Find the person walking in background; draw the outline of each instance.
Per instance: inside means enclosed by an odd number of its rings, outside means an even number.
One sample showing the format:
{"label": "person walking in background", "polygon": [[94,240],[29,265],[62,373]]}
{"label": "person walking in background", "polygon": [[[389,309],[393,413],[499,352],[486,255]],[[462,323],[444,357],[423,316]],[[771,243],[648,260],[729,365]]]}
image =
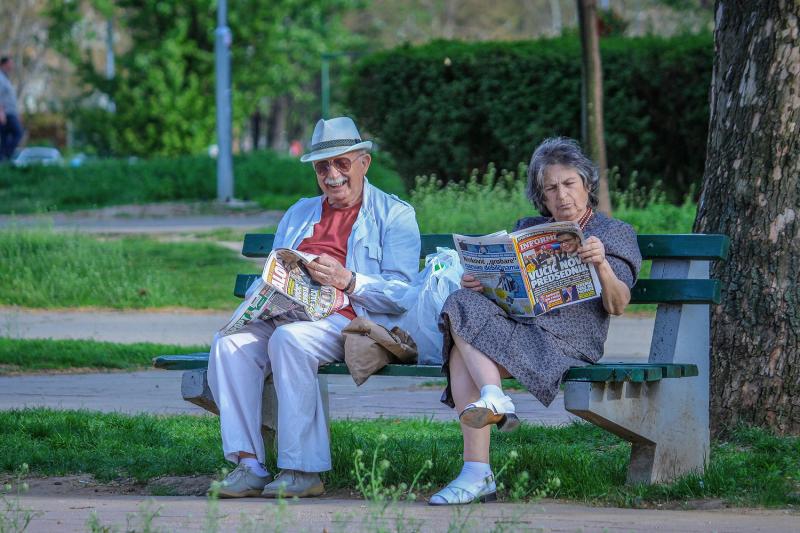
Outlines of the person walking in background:
{"label": "person walking in background", "polygon": [[0,161],[10,160],[23,135],[23,129],[18,113],[16,90],[10,80],[10,74],[15,66],[12,58],[3,55],[0,59]]}

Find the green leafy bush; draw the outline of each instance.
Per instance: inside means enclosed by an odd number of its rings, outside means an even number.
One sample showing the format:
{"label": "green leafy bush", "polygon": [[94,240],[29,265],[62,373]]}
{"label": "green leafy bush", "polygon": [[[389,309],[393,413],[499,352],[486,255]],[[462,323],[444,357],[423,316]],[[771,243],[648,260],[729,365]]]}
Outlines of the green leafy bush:
{"label": "green leafy bush", "polygon": [[[466,181],[444,184],[435,177],[421,176],[417,181],[417,185],[411,194],[411,201],[422,233],[451,233],[484,234],[504,229],[510,232],[519,218],[538,215],[525,196],[525,165],[520,165],[517,173],[505,171],[497,172],[495,166],[490,163],[486,172],[481,176],[474,170]],[[615,193],[613,216],[632,225],[637,232],[643,234],[651,233],[664,234],[691,233],[697,206],[688,198],[679,206],[666,201],[664,193],[657,187],[645,194],[637,187]]]}
{"label": "green leafy bush", "polygon": [[[216,160],[206,156],[186,156],[173,158],[156,158],[148,160],[113,159],[92,161],[79,167],[36,166],[24,168],[0,166],[0,213],[28,213],[40,211],[66,210],[137,203],[190,200],[210,200],[216,198]],[[257,201],[265,208],[284,209],[301,197],[319,194],[313,168],[295,158],[269,151],[260,151],[234,157],[235,196],[240,199]],[[368,173],[372,182],[388,192],[404,195],[404,186],[398,175],[383,164],[380,157],[376,157]]]}
{"label": "green leafy bush", "polygon": [[[581,123],[580,43],[575,36],[529,42],[501,43],[469,43],[438,41],[420,47],[404,47],[367,56],[357,66],[348,95],[348,102],[363,129],[370,131],[395,158],[398,170],[409,185],[420,174],[433,174],[445,181],[468,176],[472,168],[485,169],[491,160],[500,168],[515,169],[520,162],[527,162],[536,144],[549,135],[564,135],[580,139]],[[638,170],[639,185],[650,186],[660,177],[669,201],[679,201],[702,176],[708,118],[708,100],[713,48],[711,35],[669,38],[606,38],[601,42],[605,91],[605,121],[609,166],[617,166],[625,177]]]}

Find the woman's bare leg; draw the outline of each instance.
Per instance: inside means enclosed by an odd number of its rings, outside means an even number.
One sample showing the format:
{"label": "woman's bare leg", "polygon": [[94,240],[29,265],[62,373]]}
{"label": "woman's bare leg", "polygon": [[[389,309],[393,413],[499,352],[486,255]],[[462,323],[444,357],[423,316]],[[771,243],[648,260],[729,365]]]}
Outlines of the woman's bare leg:
{"label": "woman's bare leg", "polygon": [[451,329],[451,334],[454,340],[455,346],[461,354],[464,363],[472,379],[478,390],[487,385],[501,386],[501,371],[497,364],[480,351],[465,341]]}
{"label": "woman's bare leg", "polygon": [[[457,345],[452,348],[449,361],[450,381],[451,390],[457,413],[461,413],[468,404],[477,400],[480,396],[480,391],[467,368],[465,361],[460,350]],[[463,455],[464,461],[473,461],[489,464],[490,433],[490,426],[479,429],[469,427],[461,423],[464,450]],[[482,356],[491,362],[490,360],[478,352]]]}

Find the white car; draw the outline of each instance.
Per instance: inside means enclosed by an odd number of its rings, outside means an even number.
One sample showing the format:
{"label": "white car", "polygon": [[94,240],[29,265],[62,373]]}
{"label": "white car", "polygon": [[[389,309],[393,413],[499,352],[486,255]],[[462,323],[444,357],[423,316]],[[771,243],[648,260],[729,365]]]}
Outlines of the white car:
{"label": "white car", "polygon": [[20,151],[16,157],[12,161],[13,166],[21,167],[40,164],[43,165],[63,165],[63,159],[58,149],[49,147],[26,147]]}

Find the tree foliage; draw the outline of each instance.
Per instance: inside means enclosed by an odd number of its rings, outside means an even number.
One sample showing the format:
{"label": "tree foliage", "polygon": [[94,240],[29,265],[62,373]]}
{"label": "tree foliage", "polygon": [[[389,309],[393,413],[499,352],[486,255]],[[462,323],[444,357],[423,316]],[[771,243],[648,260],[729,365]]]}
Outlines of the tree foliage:
{"label": "tree foliage", "polygon": [[[108,113],[109,135],[114,141],[109,150],[122,154],[169,155],[200,152],[215,141],[215,93],[214,50],[217,4],[212,0],[184,0],[180,2],[165,2],[157,0],[94,0],[88,3],[53,1],[50,10],[52,43],[75,64],[78,75],[96,102],[98,94],[105,95],[112,104]],[[228,24],[232,32],[233,120],[240,125],[263,100],[289,93],[296,100],[308,99],[319,71],[320,53],[326,50],[356,45],[355,39],[340,30],[340,16],[355,5],[355,0],[239,0],[229,3]],[[119,32],[128,42],[123,50],[117,50],[116,77],[106,80],[76,37],[84,27],[83,20],[87,10],[114,18]]]}
{"label": "tree foliage", "polygon": [[[490,161],[505,169],[515,169],[520,162],[527,162],[536,144],[549,135],[564,135],[580,139],[580,43],[576,37],[512,43],[468,43],[441,41],[418,47],[402,47],[368,56],[358,65],[348,100],[361,126],[370,131],[395,158],[399,172],[412,184],[416,175],[435,173],[442,179],[464,179],[473,168],[485,168]],[[605,132],[609,167],[618,166],[625,180],[638,170],[639,185],[650,185],[660,178],[673,200],[680,200],[702,176],[708,119],[707,99],[713,50],[710,34],[691,37],[671,38],[606,38],[601,41],[604,87]]]}

